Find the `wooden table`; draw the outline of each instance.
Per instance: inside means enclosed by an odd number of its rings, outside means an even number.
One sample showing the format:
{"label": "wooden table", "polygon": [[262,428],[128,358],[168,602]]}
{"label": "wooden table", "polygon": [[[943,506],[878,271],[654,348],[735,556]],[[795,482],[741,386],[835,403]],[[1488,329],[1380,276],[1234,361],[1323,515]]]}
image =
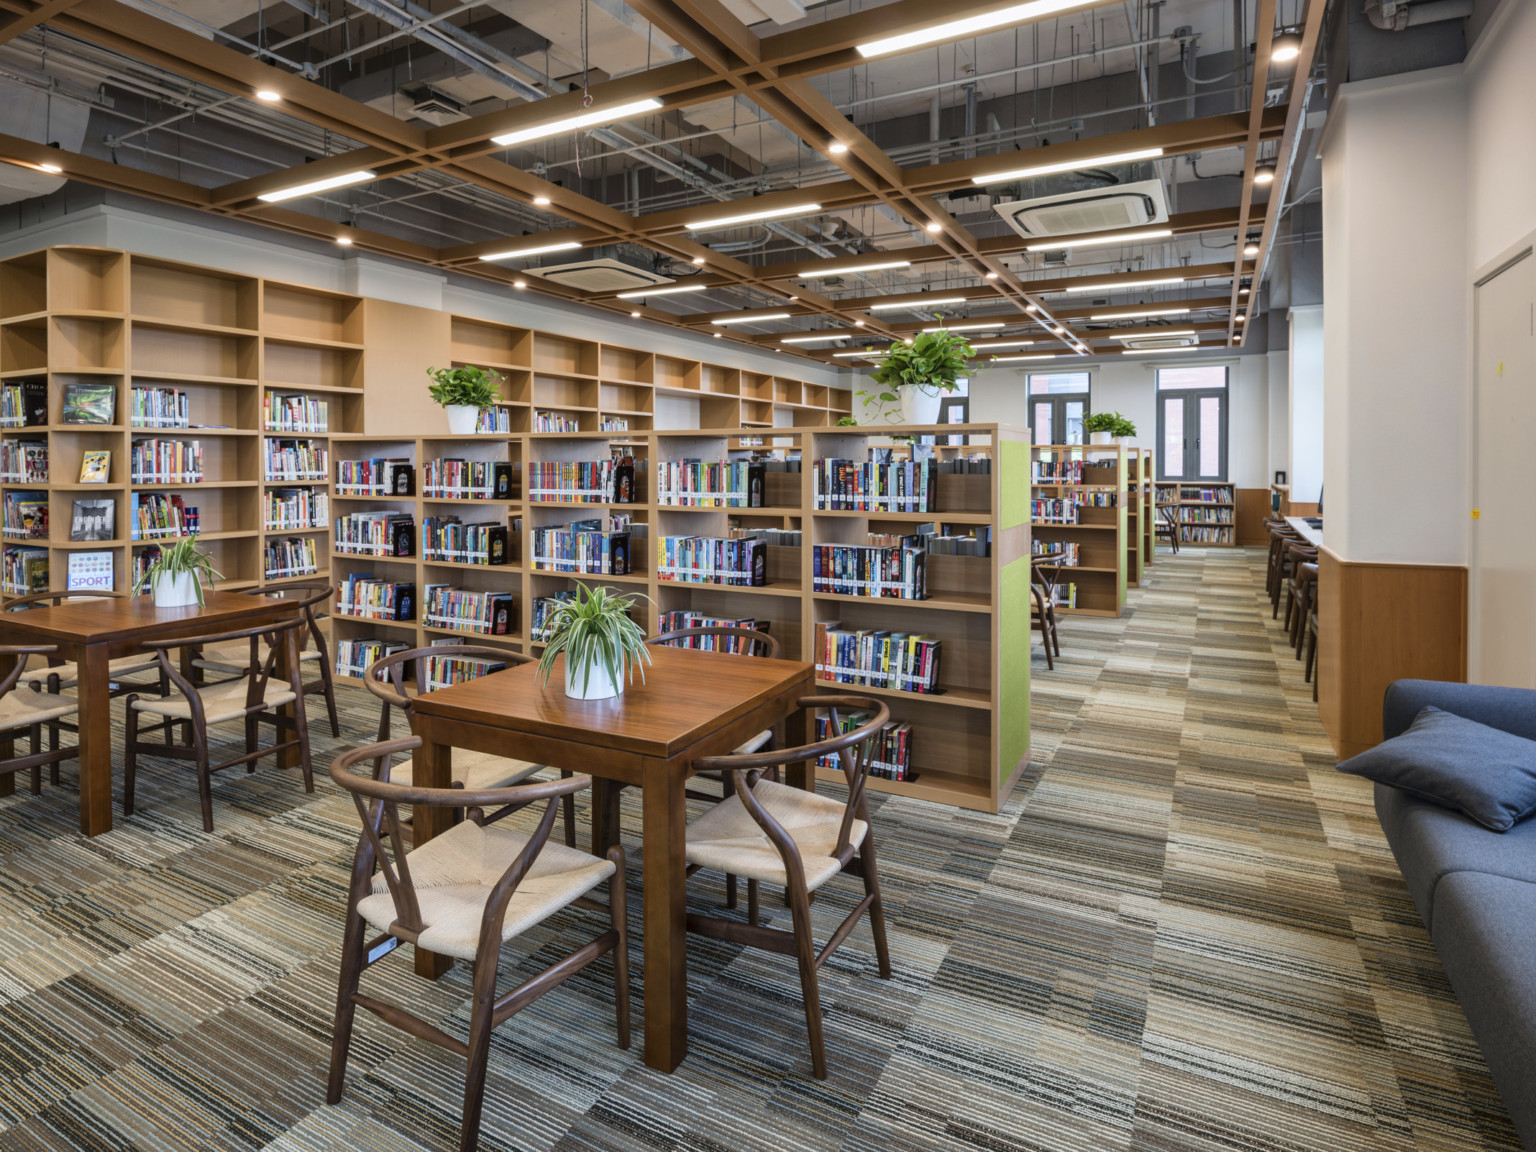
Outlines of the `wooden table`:
{"label": "wooden table", "polygon": [[1308,544],[1321,549],[1323,540],[1323,534],[1322,529],[1313,527],[1302,517],[1289,516],[1284,518],[1287,523],[1297,531]]}
{"label": "wooden table", "polygon": [[[641,786],[643,817],[645,1012],[645,1061],[649,1066],[670,1073],[687,1054],[687,983],[685,913],[685,785],[695,758],[727,754],[760,731],[783,723],[786,747],[808,743],[799,697],[814,694],[811,664],[654,646],[644,685],[637,678],[620,698],[597,701],[574,701],[565,697],[563,660],[543,688],[535,665],[521,665],[417,698],[412,715],[413,730],[424,742],[412,760],[417,787],[450,787],[452,747],[529,760],[593,775],[593,852],[599,854],[618,841],[614,815],[620,786]],[[447,830],[450,811],[423,807],[414,816],[417,845]],[[417,949],[417,972],[435,979],[452,961]],[[813,790],[814,765],[791,766],[788,783]]]}
{"label": "wooden table", "polygon": [[[141,651],[142,643],[222,632],[290,618],[297,613],[296,603],[273,597],[214,591],[205,593],[205,605],[158,609],[149,595],[75,601],[0,614],[0,645],[58,645],[60,657],[77,663],[80,675],[75,692],[80,704],[79,727],[80,824],[83,835],[94,836],[112,830],[111,725],[108,667],[111,660]],[[14,786],[14,776],[0,776],[0,795],[9,794]],[[0,676],[8,671],[15,658],[0,658]]]}

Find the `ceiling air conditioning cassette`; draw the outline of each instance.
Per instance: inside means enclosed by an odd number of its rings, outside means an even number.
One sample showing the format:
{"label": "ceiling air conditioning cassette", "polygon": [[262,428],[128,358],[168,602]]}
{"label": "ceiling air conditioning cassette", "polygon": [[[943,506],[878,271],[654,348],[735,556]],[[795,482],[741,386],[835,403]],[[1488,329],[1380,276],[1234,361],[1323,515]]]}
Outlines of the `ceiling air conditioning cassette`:
{"label": "ceiling air conditioning cassette", "polygon": [[527,269],[527,273],[572,288],[589,292],[609,292],[641,289],[674,282],[672,279],[623,261],[610,258],[597,258]]}
{"label": "ceiling air conditioning cassette", "polygon": [[1198,344],[1198,337],[1192,336],[1177,337],[1151,338],[1128,341],[1124,342],[1126,348],[1140,350],[1193,347]]}
{"label": "ceiling air conditioning cassette", "polygon": [[1156,179],[1127,184],[1101,187],[1031,199],[996,204],[993,209],[1018,233],[1029,240],[1138,227],[1168,221],[1168,211],[1161,181]]}

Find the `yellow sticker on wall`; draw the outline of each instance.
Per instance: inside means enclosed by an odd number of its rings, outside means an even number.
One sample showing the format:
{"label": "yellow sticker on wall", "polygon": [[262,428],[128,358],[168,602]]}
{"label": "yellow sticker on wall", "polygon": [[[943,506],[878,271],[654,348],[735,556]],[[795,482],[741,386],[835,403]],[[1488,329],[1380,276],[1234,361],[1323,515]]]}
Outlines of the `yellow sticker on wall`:
{"label": "yellow sticker on wall", "polygon": [[1471,519],[1476,520],[1480,520],[1480,510],[1475,508],[1471,510]]}
{"label": "yellow sticker on wall", "polygon": [[1496,367],[1496,376],[1502,376],[1503,366],[1503,362],[1499,361]]}

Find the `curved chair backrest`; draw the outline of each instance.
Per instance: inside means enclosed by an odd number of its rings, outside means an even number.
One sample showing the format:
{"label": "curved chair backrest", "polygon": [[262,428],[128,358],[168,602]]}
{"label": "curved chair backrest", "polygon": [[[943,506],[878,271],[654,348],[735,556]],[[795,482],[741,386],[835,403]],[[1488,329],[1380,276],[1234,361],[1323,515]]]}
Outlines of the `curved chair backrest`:
{"label": "curved chair backrest", "polygon": [[[203,725],[203,707],[199,689],[184,677],[170,655],[174,651],[244,639],[249,641],[249,655],[246,673],[249,677],[247,704],[252,705],[260,701],[275,667],[279,645],[288,643],[306,624],[302,614],[292,618],[230,631],[158,641],[143,641],[142,648],[157,655],[161,670],[187,699],[195,721]],[[301,690],[300,672],[297,659],[299,647],[296,641],[289,655],[289,682],[297,695]],[[268,651],[264,660],[260,656],[260,643],[264,638],[268,643]]]}
{"label": "curved chair backrest", "polygon": [[428,660],[435,656],[448,656],[487,660],[512,666],[535,662],[533,657],[480,645],[466,644],[449,644],[415,648],[392,653],[374,662],[364,671],[363,680],[366,689],[380,699],[382,704],[378,740],[387,740],[390,736],[391,707],[398,708],[408,717],[412,700],[405,687],[405,675],[408,664],[419,695],[428,691]]}
{"label": "curved chair backrest", "polygon": [[[494,887],[481,928],[494,917],[497,940],[505,906],[547,842],[562,797],[589,788],[592,778],[586,775],[492,789],[431,788],[393,784],[387,778],[394,753],[413,752],[423,743],[415,736],[355,748],[339,756],[330,767],[331,779],[351,795],[363,825],[354,865],[354,899],[370,881],[377,863],[394,901],[397,918],[394,928],[413,942],[425,928],[409,866],[399,809],[400,805],[477,809],[491,807],[512,811],[543,799],[550,802],[533,835]],[[379,777],[352,771],[355,764],[370,762],[385,765]]]}
{"label": "curved chair backrest", "polygon": [[710,625],[685,628],[660,634],[645,641],[649,645],[702,648],[706,645],[676,642],[698,639],[712,638],[720,642],[712,650],[773,659],[779,658],[781,649],[777,639],[762,631],[736,626]]}
{"label": "curved chair backrest", "polygon": [[[801,709],[828,711],[833,736],[801,747],[697,759],[694,763],[696,771],[729,773],[745,808],[779,851],[791,873],[801,870],[798,852],[792,837],[750,793],[764,770],[837,755],[849,790],[834,855],[851,858],[850,837],[854,818],[868,819],[865,784],[869,763],[869,740],[891,719],[887,705],[875,699],[857,695],[829,695],[804,696],[796,702]],[[845,733],[841,731],[844,712],[869,711],[870,719]]]}
{"label": "curved chair backrest", "polygon": [[311,641],[322,654],[327,652],[324,635],[319,626],[319,620],[328,617],[329,613],[322,610],[317,612],[317,608],[328,608],[335,594],[335,589],[329,582],[308,580],[242,590],[245,595],[274,597],[293,602],[303,613],[307,623],[306,634],[300,643],[301,650],[307,649]]}
{"label": "curved chair backrest", "polygon": [[1031,556],[1031,571],[1032,583],[1043,589],[1048,596],[1053,596],[1056,585],[1061,578],[1064,565],[1062,556],[1055,554],[1043,554]]}
{"label": "curved chair backrest", "polygon": [[25,670],[31,656],[35,655],[52,656],[58,652],[57,645],[14,645],[0,647],[0,657],[11,656],[16,658],[9,672],[0,679],[0,699],[12,691]]}

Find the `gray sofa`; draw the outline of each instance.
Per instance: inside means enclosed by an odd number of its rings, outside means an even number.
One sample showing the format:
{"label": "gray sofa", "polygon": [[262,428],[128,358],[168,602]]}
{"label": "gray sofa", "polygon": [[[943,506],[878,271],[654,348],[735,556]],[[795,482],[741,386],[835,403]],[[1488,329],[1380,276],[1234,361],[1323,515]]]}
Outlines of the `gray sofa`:
{"label": "gray sofa", "polygon": [[[1387,839],[1525,1148],[1536,1151],[1536,816],[1502,833],[1493,832],[1463,816],[1379,783],[1375,785],[1375,807]],[[1389,738],[1406,730],[1420,710],[1428,704],[1477,722],[1536,741],[1536,691],[1431,681],[1405,680],[1391,684],[1384,699],[1384,731]]]}

